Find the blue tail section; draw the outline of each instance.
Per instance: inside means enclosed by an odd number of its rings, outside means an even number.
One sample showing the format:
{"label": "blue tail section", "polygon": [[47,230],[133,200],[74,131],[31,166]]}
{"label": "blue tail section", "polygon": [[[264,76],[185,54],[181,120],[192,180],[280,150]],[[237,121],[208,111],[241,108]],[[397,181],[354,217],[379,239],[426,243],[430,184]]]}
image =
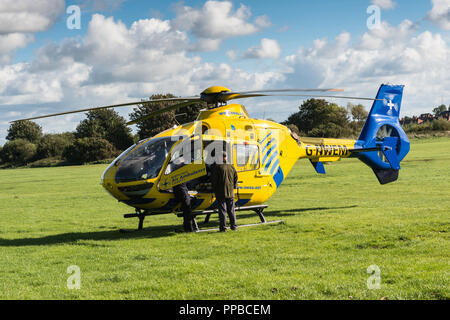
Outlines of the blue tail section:
{"label": "blue tail section", "polygon": [[355,149],[372,149],[376,151],[361,152],[356,154],[358,158],[372,168],[382,184],[388,183],[397,180],[400,167],[400,163],[406,156],[410,149],[410,143],[406,135],[399,122],[399,117],[402,100],[404,86],[398,85],[387,85],[383,84],[380,88],[367,120],[363,128],[360,136],[355,146]]}

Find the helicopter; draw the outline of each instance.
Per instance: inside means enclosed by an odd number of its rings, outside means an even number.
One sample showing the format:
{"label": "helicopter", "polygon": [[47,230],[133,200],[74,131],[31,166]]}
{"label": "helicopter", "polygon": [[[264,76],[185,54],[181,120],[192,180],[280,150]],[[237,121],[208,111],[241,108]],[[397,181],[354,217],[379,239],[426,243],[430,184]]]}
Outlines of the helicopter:
{"label": "helicopter", "polygon": [[[31,120],[93,110],[170,101],[175,104],[127,123],[131,125],[163,113],[201,102],[207,103],[207,107],[200,111],[196,121],[176,126],[154,136],[142,140],[128,148],[109,165],[101,177],[101,183],[105,190],[117,200],[135,209],[135,213],[125,214],[125,218],[139,217],[138,230],[142,230],[145,217],[154,215],[174,213],[181,217],[181,204],[175,199],[172,188],[183,183],[187,183],[194,215],[206,214],[205,223],[216,210],[217,203],[209,178],[211,167],[221,159],[218,155],[226,151],[228,160],[237,170],[239,180],[235,198],[237,211],[254,211],[263,223],[267,223],[263,214],[267,200],[273,196],[299,159],[309,159],[317,174],[326,174],[324,163],[335,162],[345,158],[357,158],[372,168],[380,184],[395,182],[399,178],[400,163],[410,151],[410,143],[399,121],[404,85],[381,84],[375,99],[367,98],[311,94],[311,92],[339,92],[343,89],[285,89],[239,92],[234,92],[225,87],[213,86],[203,91],[200,96],[142,101],[64,112],[18,120]],[[370,100],[373,104],[358,140],[299,137],[285,126],[275,122],[251,118],[245,107],[236,103],[227,104],[232,100],[269,96],[323,97]]]}

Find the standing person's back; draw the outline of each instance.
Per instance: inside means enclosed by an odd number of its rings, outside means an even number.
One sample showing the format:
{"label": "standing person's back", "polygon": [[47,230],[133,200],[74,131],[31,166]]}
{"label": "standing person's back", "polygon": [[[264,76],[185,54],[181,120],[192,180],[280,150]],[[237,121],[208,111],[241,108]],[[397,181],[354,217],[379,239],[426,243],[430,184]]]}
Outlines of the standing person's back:
{"label": "standing person's back", "polygon": [[237,229],[235,212],[234,191],[237,188],[238,178],[237,172],[233,165],[227,164],[227,158],[224,152],[223,159],[223,164],[217,164],[213,167],[211,177],[213,189],[218,203],[220,226],[220,231],[226,231],[226,211],[230,219],[230,226],[233,231]]}
{"label": "standing person's back", "polygon": [[234,189],[236,188],[238,179],[236,169],[232,165],[228,164],[220,164],[214,166],[212,172],[213,189],[216,196],[216,198],[224,199],[229,198],[234,198]]}

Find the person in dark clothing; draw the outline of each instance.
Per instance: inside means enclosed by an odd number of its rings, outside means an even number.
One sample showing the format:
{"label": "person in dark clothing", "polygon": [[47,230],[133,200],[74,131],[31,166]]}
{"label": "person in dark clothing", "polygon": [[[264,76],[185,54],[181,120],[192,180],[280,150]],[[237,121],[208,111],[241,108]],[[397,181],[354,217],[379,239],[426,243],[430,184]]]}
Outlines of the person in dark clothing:
{"label": "person in dark clothing", "polygon": [[191,205],[190,201],[190,197],[186,183],[181,184],[173,187],[173,191],[176,199],[181,202],[181,206],[183,213],[183,217],[184,221],[183,226],[185,232],[198,232],[198,226],[196,222],[195,217],[192,213]]}
{"label": "person in dark clothing", "polygon": [[218,204],[219,218],[220,224],[219,228],[221,232],[226,232],[226,215],[227,213],[230,220],[230,228],[235,231],[237,230],[236,217],[235,213],[234,190],[237,188],[238,178],[237,172],[233,165],[227,164],[227,156],[225,152],[223,155],[223,164],[217,164],[212,167],[211,180],[213,188]]}

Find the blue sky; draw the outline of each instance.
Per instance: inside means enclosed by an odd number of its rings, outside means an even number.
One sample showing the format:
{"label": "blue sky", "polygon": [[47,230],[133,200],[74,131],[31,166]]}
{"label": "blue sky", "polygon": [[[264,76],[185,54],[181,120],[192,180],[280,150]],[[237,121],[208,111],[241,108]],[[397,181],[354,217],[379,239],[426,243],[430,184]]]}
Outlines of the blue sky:
{"label": "blue sky", "polygon": [[[210,85],[224,85],[236,90],[301,87],[338,87],[353,95],[373,97],[380,84],[386,82],[406,84],[402,115],[408,115],[427,112],[436,104],[450,104],[449,86],[450,0],[378,0],[260,1],[254,0],[232,1],[185,1],[181,2],[125,0],[43,0],[38,7],[33,0],[25,0],[28,6],[17,7],[15,1],[6,0],[0,7],[0,143],[4,144],[8,122],[17,118],[90,106],[131,101],[160,92],[169,92],[179,95],[197,94]],[[254,99],[244,102],[253,117],[268,117],[281,121],[297,110],[300,100],[273,98],[265,101]],[[38,121],[46,132],[72,131],[83,116],[77,115]],[[72,4],[81,8],[81,29],[69,30],[65,24],[69,15],[65,11]],[[381,13],[380,25],[369,31],[367,7],[377,5]],[[119,111],[124,117],[130,112],[129,108]],[[344,106],[347,101],[337,101]]]}

